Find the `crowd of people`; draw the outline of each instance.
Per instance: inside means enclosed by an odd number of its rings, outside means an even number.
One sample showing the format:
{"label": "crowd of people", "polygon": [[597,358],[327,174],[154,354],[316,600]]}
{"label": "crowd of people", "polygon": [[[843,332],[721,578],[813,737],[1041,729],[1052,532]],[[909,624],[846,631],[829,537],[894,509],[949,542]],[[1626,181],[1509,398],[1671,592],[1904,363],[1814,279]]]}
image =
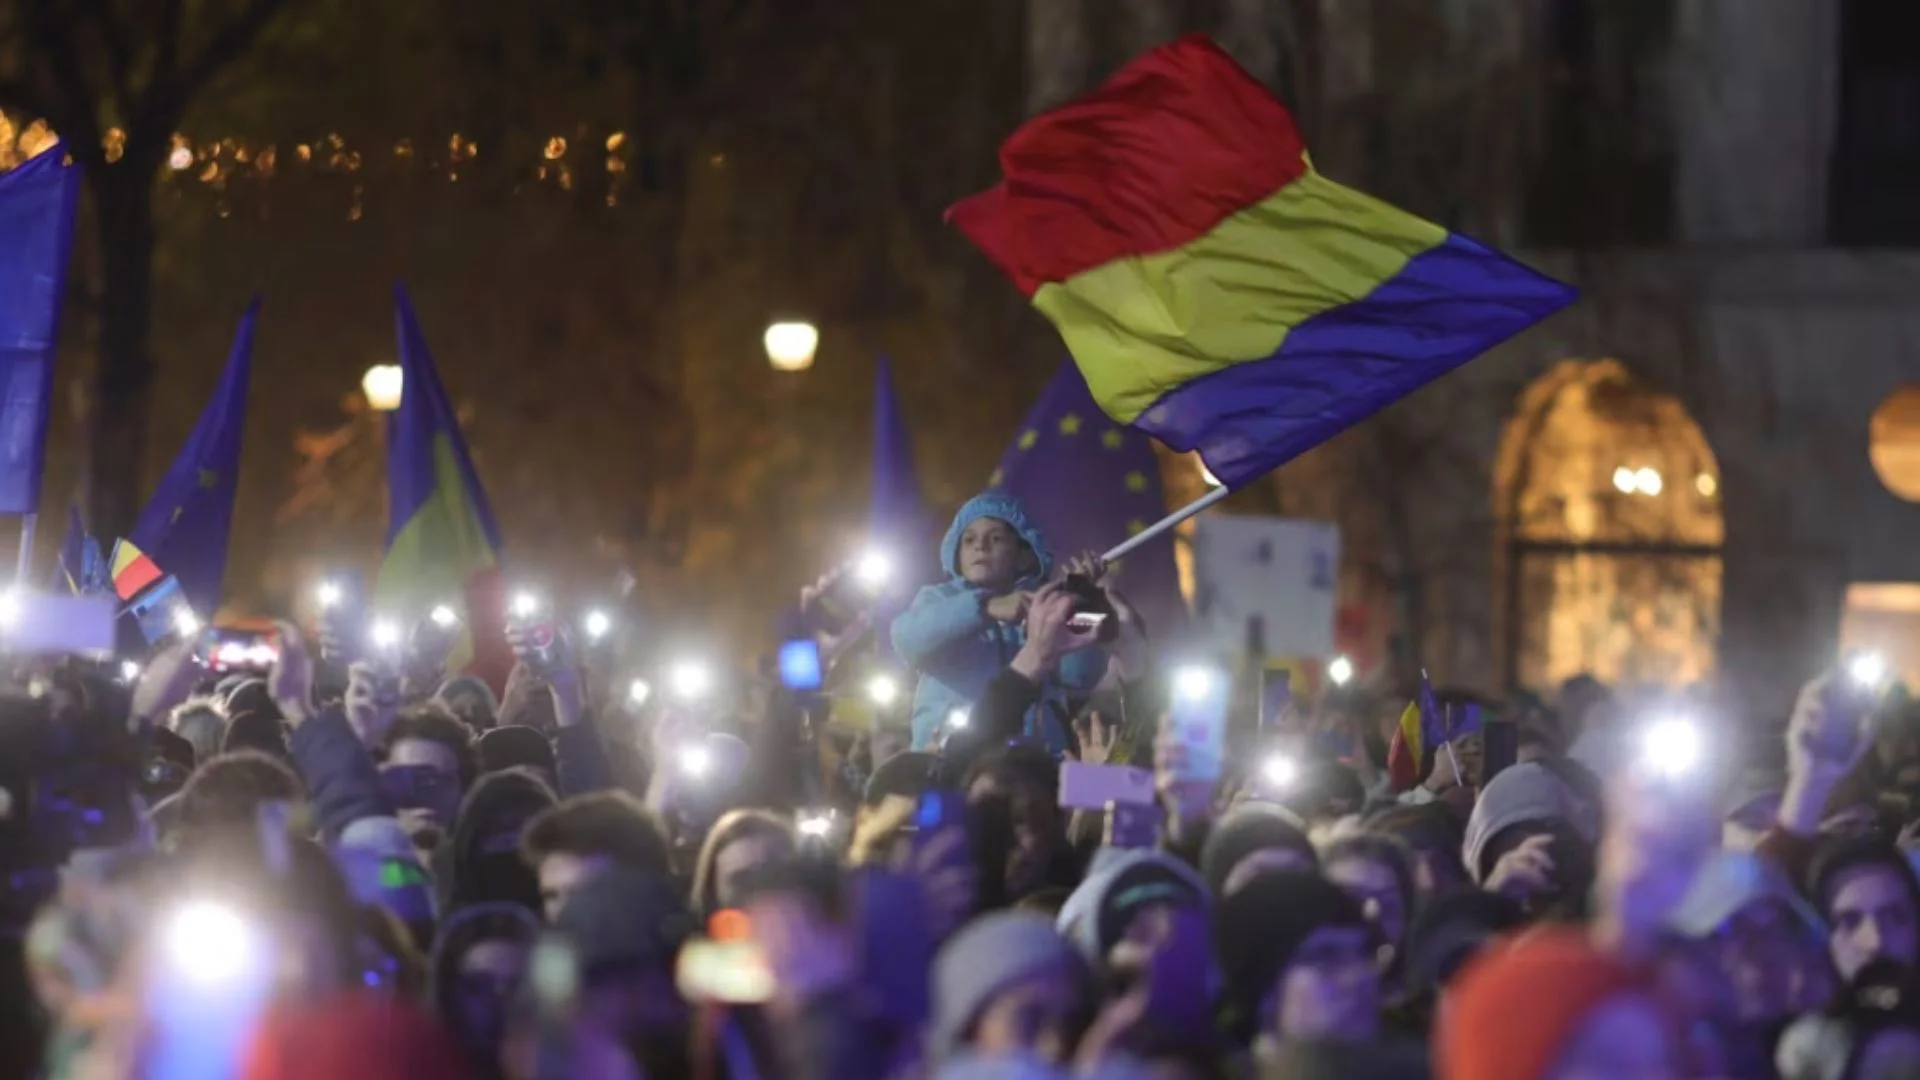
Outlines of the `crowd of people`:
{"label": "crowd of people", "polygon": [[1422,745],[1417,775],[1395,782],[1389,746],[1412,692],[1374,674],[1260,716],[1256,694],[1223,694],[1224,748],[1194,734],[1209,720],[1179,700],[1178,658],[1126,601],[1123,579],[1091,554],[1058,559],[1013,500],[989,494],[963,507],[939,551],[947,577],[883,619],[846,568],[803,590],[786,629],[816,673],[783,650],[741,670],[616,670],[561,627],[512,626],[518,663],[503,693],[444,669],[456,635],[420,634],[400,658],[364,648],[345,606],[304,628],[282,622],[263,670],[211,671],[200,638],[165,647],[137,673],[76,658],[26,669],[0,720],[0,841],[10,942],[0,1050],[9,1076],[277,1079],[489,1078],[886,1080],[896,1077],[1400,1078],[1475,1080],[1720,1077],[1855,1080],[1920,1075],[1920,889],[1913,862],[1920,714],[1872,671],[1836,670],[1808,684],[1785,725],[1710,713],[1705,699],[1628,693],[1579,678],[1545,699],[1432,695],[1447,716],[1480,716]]}

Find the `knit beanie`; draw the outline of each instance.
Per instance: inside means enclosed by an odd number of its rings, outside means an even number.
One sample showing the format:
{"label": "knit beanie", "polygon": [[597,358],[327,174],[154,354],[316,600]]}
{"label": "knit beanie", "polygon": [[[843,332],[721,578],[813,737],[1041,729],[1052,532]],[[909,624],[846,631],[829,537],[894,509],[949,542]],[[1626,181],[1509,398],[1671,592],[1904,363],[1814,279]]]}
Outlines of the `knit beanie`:
{"label": "knit beanie", "polygon": [[274,1012],[261,1023],[245,1055],[241,1076],[246,1080],[335,1080],[346,1076],[358,1080],[456,1080],[467,1075],[463,1059],[454,1044],[430,1014],[400,999],[368,994],[355,994],[322,1003],[305,1003]]}
{"label": "knit beanie", "polygon": [[1557,770],[1539,762],[1523,762],[1505,770],[1491,780],[1481,792],[1467,825],[1463,846],[1463,862],[1475,882],[1481,882],[1492,868],[1485,855],[1493,838],[1509,827],[1526,822],[1564,822],[1589,845],[1597,841],[1599,833],[1597,805]]}
{"label": "knit beanie", "polygon": [[1535,1080],[1544,1075],[1591,1010],[1609,998],[1625,992],[1653,990],[1650,976],[1598,949],[1576,930],[1547,928],[1510,946],[1483,952],[1452,983],[1435,1031],[1437,1074],[1445,1080]]}
{"label": "knit beanie", "polygon": [[1369,927],[1361,906],[1344,891],[1312,871],[1271,871],[1260,874],[1218,904],[1214,921],[1215,949],[1225,984],[1225,1001],[1231,1009],[1238,1035],[1250,1037],[1257,1028],[1261,1005],[1301,944],[1315,931],[1324,927]]}
{"label": "knit beanie", "polygon": [[1056,924],[1091,966],[1100,967],[1113,946],[1123,939],[1133,918],[1156,903],[1205,908],[1208,896],[1203,881],[1181,861],[1157,852],[1138,850],[1102,849],[1089,873],[1062,908]]}
{"label": "knit beanie", "polygon": [[558,774],[554,750],[546,735],[537,729],[521,725],[506,725],[483,732],[474,745],[481,773],[497,772],[516,767],[529,767],[548,777]]}
{"label": "knit beanie", "polygon": [[967,925],[941,948],[933,964],[933,1017],[930,1035],[930,1054],[936,1062],[954,1054],[966,1033],[998,993],[1026,979],[1054,971],[1066,971],[1085,988],[1089,982],[1087,965],[1047,919],[1030,913],[1004,912],[984,916]]}
{"label": "knit beanie", "polygon": [[433,879],[401,825],[392,817],[370,817],[356,820],[343,831],[331,854],[357,904],[384,907],[410,927],[431,927],[438,915]]}
{"label": "knit beanie", "polygon": [[1199,870],[1214,898],[1222,897],[1225,885],[1233,870],[1243,859],[1259,851],[1278,848],[1300,853],[1313,865],[1318,865],[1313,846],[1301,828],[1298,818],[1282,808],[1261,804],[1246,804],[1224,815],[1212,828],[1203,846],[1199,861]]}

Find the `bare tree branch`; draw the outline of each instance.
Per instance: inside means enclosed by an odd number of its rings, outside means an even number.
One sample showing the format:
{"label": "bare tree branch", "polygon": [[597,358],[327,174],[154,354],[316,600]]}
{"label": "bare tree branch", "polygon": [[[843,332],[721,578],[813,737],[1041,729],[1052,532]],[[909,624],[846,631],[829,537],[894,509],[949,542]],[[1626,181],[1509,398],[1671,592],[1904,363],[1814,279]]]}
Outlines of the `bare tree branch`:
{"label": "bare tree branch", "polygon": [[[155,83],[142,110],[143,127],[157,125],[171,128],[190,101],[222,70],[240,57],[285,5],[285,0],[251,0],[243,11],[217,30],[200,54],[185,63],[176,77],[165,71],[156,73]],[[164,38],[162,48],[168,47]]]}
{"label": "bare tree branch", "polygon": [[124,29],[105,0],[85,0],[108,58],[108,75],[116,101],[117,110],[122,118],[132,106],[134,95],[131,82],[133,62],[133,55]]}

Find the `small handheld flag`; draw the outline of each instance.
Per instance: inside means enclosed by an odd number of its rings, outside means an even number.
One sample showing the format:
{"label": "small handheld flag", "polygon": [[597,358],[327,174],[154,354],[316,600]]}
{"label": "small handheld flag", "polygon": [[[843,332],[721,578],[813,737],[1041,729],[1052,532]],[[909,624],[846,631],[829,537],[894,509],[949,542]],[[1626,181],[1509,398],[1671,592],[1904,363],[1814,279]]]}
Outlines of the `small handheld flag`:
{"label": "small handheld flag", "polygon": [[109,572],[115,594],[124,602],[131,601],[165,576],[158,565],[134,543],[124,539],[116,542],[112,552]]}

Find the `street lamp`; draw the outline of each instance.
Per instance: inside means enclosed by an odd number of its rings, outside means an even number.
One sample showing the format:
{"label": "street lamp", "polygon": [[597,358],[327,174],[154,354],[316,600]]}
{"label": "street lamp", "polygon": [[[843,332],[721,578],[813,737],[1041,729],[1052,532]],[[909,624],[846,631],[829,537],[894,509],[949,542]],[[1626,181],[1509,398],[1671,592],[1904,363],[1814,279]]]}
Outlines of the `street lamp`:
{"label": "street lamp", "polygon": [[398,408],[402,399],[404,378],[402,369],[397,365],[383,364],[370,367],[363,376],[362,385],[363,392],[370,406],[377,411],[390,412]]}
{"label": "street lamp", "polygon": [[792,372],[805,370],[812,366],[819,339],[818,329],[812,324],[802,321],[784,321],[770,324],[764,335],[764,344],[771,366],[777,371]]}

